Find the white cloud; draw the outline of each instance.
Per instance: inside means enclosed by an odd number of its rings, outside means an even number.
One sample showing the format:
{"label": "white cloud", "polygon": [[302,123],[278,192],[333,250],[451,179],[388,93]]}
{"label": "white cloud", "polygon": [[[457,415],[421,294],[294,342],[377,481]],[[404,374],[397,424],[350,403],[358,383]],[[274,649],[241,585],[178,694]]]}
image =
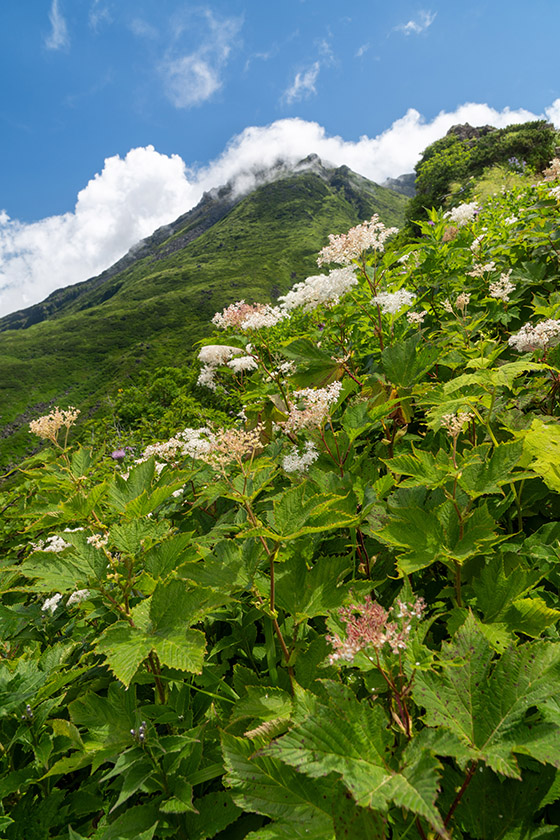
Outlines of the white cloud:
{"label": "white cloud", "polygon": [[284,92],[281,99],[288,104],[308,98],[312,95],[318,93],[315,86],[320,70],[320,61],[315,61],[313,65],[304,72],[297,72],[293,82]]}
{"label": "white cloud", "polygon": [[548,120],[555,125],[556,128],[560,129],[560,98],[557,98],[549,108],[545,108],[545,114]]}
{"label": "white cloud", "polygon": [[[339,136],[331,136],[317,123],[296,118],[279,120],[267,126],[248,128],[232,139],[222,154],[204,168],[189,170],[179,155],[165,156],[151,147],[132,149],[123,160],[117,156],[106,159],[102,173],[96,175],[79,194],[74,211],[28,224],[10,220],[5,211],[0,211],[0,313],[4,314],[42,300],[52,291],[96,275],[119,259],[134,244],[196,205],[204,191],[233,180],[239,191],[251,189],[262,179],[262,171],[280,161],[297,162],[312,152],[336,166],[344,165],[377,182],[411,171],[426,146],[445,134],[452,125],[468,122],[472,125],[492,124],[496,127],[537,119],[538,115],[524,109],[498,111],[484,104],[466,103],[452,112],[442,112],[428,122],[412,108],[383,133],[375,137],[362,136],[358,141],[348,141]],[[560,98],[544,111],[560,129]]]}
{"label": "white cloud", "polygon": [[52,28],[50,34],[45,38],[44,43],[46,48],[52,50],[58,50],[69,46],[68,28],[65,20],[60,10],[59,4],[58,0],[52,0],[52,4],[49,13],[49,19]]}
{"label": "white cloud", "polygon": [[176,108],[188,108],[200,104],[210,98],[223,85],[222,74],[242,24],[241,20],[237,18],[217,19],[209,8],[202,11],[202,32],[198,47],[193,51],[186,53],[180,50],[179,43],[187,27],[181,21],[176,25],[175,42],[159,66],[160,73],[163,79],[166,96]]}
{"label": "white cloud", "polygon": [[149,235],[159,226],[170,222],[194,204],[201,195],[187,179],[185,164],[178,155],[164,156],[150,146],[131,150],[123,160],[117,156],[106,159],[102,173],[96,175],[78,195],[74,211],[28,224],[8,220],[6,212],[0,214],[0,312],[6,313],[42,300],[53,290],[93,276],[115,262],[135,243]]}
{"label": "white cloud", "polygon": [[128,25],[133,34],[140,37],[151,39],[157,39],[159,34],[156,28],[154,27],[146,21],[140,18],[135,18],[130,21]]}
{"label": "white cloud", "polygon": [[109,7],[101,0],[93,0],[89,13],[89,25],[94,31],[98,31],[102,23],[111,23],[112,19]]}
{"label": "white cloud", "polygon": [[427,11],[420,11],[417,20],[410,19],[406,24],[401,24],[395,27],[395,31],[399,31],[408,36],[412,34],[419,34],[429,28],[429,27],[433,22],[437,14]]}
{"label": "white cloud", "polygon": [[365,43],[359,47],[355,54],[355,57],[362,57],[370,48],[370,43]]}

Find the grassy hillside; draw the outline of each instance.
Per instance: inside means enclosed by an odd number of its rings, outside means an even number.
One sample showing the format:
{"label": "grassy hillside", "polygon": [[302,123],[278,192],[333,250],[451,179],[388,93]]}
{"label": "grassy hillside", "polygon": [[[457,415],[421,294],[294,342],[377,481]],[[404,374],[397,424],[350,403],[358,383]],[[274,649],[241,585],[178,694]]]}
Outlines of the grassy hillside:
{"label": "grassy hillside", "polygon": [[134,379],[137,373],[164,365],[182,365],[190,358],[192,345],[208,333],[210,317],[226,304],[244,297],[264,302],[274,298],[310,274],[318,273],[315,256],[330,232],[344,230],[378,211],[387,225],[402,223],[406,198],[378,186],[343,167],[337,170],[308,171],[262,186],[228,209],[220,195],[185,216],[166,235],[155,235],[139,252],[139,257],[115,274],[110,273],[54,295],[49,306],[34,308],[34,318],[49,317],[24,329],[11,328],[26,323],[24,312],[0,321],[0,450],[1,461],[11,460],[29,446],[26,428],[28,420],[52,401],[81,406],[83,417],[103,409],[105,398]]}

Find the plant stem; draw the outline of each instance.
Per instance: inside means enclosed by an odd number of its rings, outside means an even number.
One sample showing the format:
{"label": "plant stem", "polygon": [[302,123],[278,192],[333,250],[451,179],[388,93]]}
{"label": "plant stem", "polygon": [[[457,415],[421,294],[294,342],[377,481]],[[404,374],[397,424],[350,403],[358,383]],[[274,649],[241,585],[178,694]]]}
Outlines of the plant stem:
{"label": "plant stem", "polygon": [[478,762],[473,761],[467,773],[463,783],[460,789],[456,795],[444,821],[444,826],[447,827],[452,817],[454,812],[459,804],[464,793],[471,781],[476,770]]}

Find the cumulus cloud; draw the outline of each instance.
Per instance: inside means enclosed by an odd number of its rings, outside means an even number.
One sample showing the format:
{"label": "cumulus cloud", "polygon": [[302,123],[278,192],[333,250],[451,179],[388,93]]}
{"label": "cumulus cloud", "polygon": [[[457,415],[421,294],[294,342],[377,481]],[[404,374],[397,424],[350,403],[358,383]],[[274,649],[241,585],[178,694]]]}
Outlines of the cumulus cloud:
{"label": "cumulus cloud", "polygon": [[59,4],[58,0],[52,0],[51,7],[49,13],[49,19],[51,26],[51,31],[44,41],[45,47],[51,50],[58,50],[69,46],[69,39],[67,23],[60,10]]}
{"label": "cumulus cloud", "polygon": [[320,71],[320,61],[315,61],[313,65],[304,72],[297,72],[292,83],[283,93],[282,100],[288,105],[300,100],[308,98],[312,95],[317,93],[315,85]]}
{"label": "cumulus cloud", "polygon": [[365,43],[359,47],[355,54],[355,57],[362,57],[370,48],[370,43]]}
{"label": "cumulus cloud", "polygon": [[179,47],[186,27],[180,22],[176,27],[174,43],[158,67],[164,83],[165,95],[176,108],[189,108],[200,104],[210,98],[223,85],[222,74],[242,24],[240,18],[226,18],[218,19],[210,9],[203,9],[201,14],[203,31],[199,45],[194,51],[184,53]]}
{"label": "cumulus cloud", "polygon": [[[140,240],[195,206],[204,192],[232,180],[239,191],[250,190],[262,180],[264,171],[281,160],[294,163],[312,153],[337,166],[344,165],[377,182],[411,171],[426,146],[445,134],[452,124],[468,122],[472,125],[490,124],[500,128],[509,124],[538,119],[538,115],[524,109],[498,111],[484,104],[467,103],[450,112],[440,112],[432,121],[426,121],[417,110],[411,109],[384,132],[375,137],[362,136],[358,141],[348,141],[339,136],[331,136],[317,123],[296,118],[279,120],[267,126],[248,128],[232,139],[222,154],[204,168],[189,169],[178,155],[165,156],[151,147],[133,149],[122,159],[117,156],[106,159],[102,173],[96,175],[79,194],[74,211],[29,224],[10,220],[5,211],[0,211],[0,315],[42,300],[53,290],[91,277],[110,266]],[[560,98],[545,110],[546,116],[560,129]]]}
{"label": "cumulus cloud", "polygon": [[9,219],[6,212],[0,213],[0,313],[6,313],[42,300],[52,291],[95,275],[114,263],[135,243],[149,235],[159,226],[170,222],[195,203],[200,195],[188,180],[184,163],[178,155],[164,156],[150,146],[131,150],[123,160],[117,156],[106,159],[102,173],[96,175],[78,195],[74,211],[28,224]]}
{"label": "cumulus cloud", "polygon": [[412,34],[419,34],[426,30],[433,22],[437,14],[429,11],[420,11],[417,20],[411,19],[407,23],[398,25],[394,29],[401,32],[405,35],[408,36]]}
{"label": "cumulus cloud", "polygon": [[545,114],[548,120],[555,125],[556,128],[560,128],[560,98],[557,98],[549,108],[545,108]]}

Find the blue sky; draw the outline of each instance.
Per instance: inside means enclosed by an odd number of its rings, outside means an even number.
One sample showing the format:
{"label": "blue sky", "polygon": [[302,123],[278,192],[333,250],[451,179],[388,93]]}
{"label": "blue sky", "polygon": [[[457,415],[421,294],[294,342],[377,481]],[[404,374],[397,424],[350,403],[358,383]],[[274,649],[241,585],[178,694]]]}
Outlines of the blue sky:
{"label": "blue sky", "polygon": [[458,121],[505,123],[545,115],[560,125],[560,78],[558,73],[557,36],[560,12],[559,0],[501,0],[410,2],[307,0],[232,0],[206,3],[166,0],[3,0],[0,9],[0,59],[4,81],[0,109],[0,275],[0,314],[43,298],[53,289],[95,274],[123,255],[134,242],[195,204],[203,191],[253,166],[267,166],[280,156],[293,160],[314,151],[336,164],[345,163],[377,181],[412,169],[422,148]]}

